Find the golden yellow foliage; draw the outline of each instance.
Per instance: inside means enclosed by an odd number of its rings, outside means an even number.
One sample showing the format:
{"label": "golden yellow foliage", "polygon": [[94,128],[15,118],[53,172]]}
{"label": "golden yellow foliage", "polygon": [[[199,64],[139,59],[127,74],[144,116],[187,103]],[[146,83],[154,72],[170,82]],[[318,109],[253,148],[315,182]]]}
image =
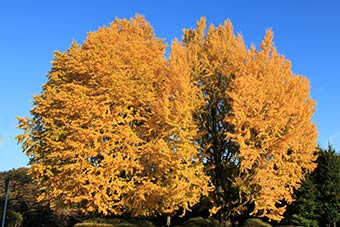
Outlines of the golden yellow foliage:
{"label": "golden yellow foliage", "polygon": [[216,190],[210,195],[214,202],[214,206],[211,210],[215,212],[219,209],[218,215],[227,216],[231,216],[239,213],[244,209],[243,202],[239,196],[239,186],[235,184],[234,179],[239,175],[239,169],[238,144],[226,136],[226,132],[232,132],[233,126],[228,123],[225,118],[230,115],[231,107],[231,99],[226,93],[232,89],[231,84],[237,72],[241,70],[243,62],[246,60],[247,51],[245,47],[241,36],[234,37],[231,21],[227,21],[222,25],[215,27],[212,24],[204,36],[206,23],[204,17],[197,23],[197,29],[193,30],[185,30],[183,42],[187,48],[190,55],[190,62],[192,66],[192,79],[201,91],[200,100],[201,98],[200,106],[196,110],[194,115],[199,124],[199,133],[196,139],[200,145],[199,149],[206,165],[205,171],[211,177]]}
{"label": "golden yellow foliage", "polygon": [[173,214],[181,208],[184,212],[197,203],[202,195],[206,195],[210,189],[208,177],[204,174],[203,165],[198,159],[194,138],[197,129],[192,119],[192,113],[198,103],[196,96],[197,90],[190,82],[190,68],[186,51],[178,44],[174,42],[169,62],[164,58],[165,46],[160,39],[156,38],[150,25],[140,15],[130,20],[117,19],[108,27],[104,27],[95,32],[90,33],[82,45],[73,43],[67,52],[56,52],[51,71],[41,94],[34,97],[35,102],[32,112],[33,118],[20,118],[20,127],[25,132],[17,138],[27,155],[31,156],[31,172],[41,191],[39,199],[48,202],[53,209],[62,206],[88,213],[99,212],[105,215],[113,214],[117,215],[128,214],[135,216],[151,216],[159,214]]}
{"label": "golden yellow foliage", "polygon": [[36,96],[31,118],[21,118],[19,127],[25,132],[17,137],[27,155],[31,158],[31,172],[41,191],[40,200],[48,202],[56,210],[60,205],[85,212],[100,212],[106,215],[129,214],[133,216],[151,216],[159,214],[174,214],[179,210],[186,211],[211,191],[210,198],[214,203],[210,211],[223,217],[236,215],[253,207],[251,215],[266,217],[273,220],[280,220],[285,209],[282,202],[291,203],[293,189],[298,187],[305,174],[315,168],[316,127],[311,121],[315,103],[310,97],[308,79],[292,73],[290,62],[277,52],[273,43],[273,34],[269,29],[258,51],[253,46],[247,50],[241,35],[235,36],[231,22],[227,21],[218,27],[210,26],[206,32],[206,22],[204,18],[199,21],[196,29],[184,30],[183,43],[173,42],[169,59],[164,58],[165,46],[161,39],[156,38],[150,25],[140,15],[130,20],[117,19],[109,26],[90,33],[82,45],[73,43],[67,52],[56,52],[51,71],[41,94]]}
{"label": "golden yellow foliage", "polygon": [[280,220],[286,208],[280,204],[284,200],[291,204],[293,188],[298,188],[301,181],[306,173],[312,171],[316,166],[314,162],[316,157],[315,155],[317,134],[315,125],[311,121],[315,103],[310,97],[310,88],[308,80],[301,76],[292,74],[290,62],[277,52],[273,44],[273,34],[269,29],[261,44],[261,48],[258,52],[253,46],[248,52],[244,67],[237,75],[232,85],[233,89],[228,94],[232,100],[231,116],[225,119],[234,126],[234,131],[226,135],[239,144],[240,169],[241,173],[240,177],[250,192],[249,195],[255,202],[254,214],[267,217],[274,220]]}
{"label": "golden yellow foliage", "polygon": [[276,52],[272,41],[273,37],[272,31],[268,31],[258,52],[253,46],[248,51],[241,36],[234,36],[231,22],[227,21],[222,25],[215,28],[212,24],[205,35],[205,19],[201,19],[198,23],[196,29],[185,30],[183,42],[191,55],[192,78],[201,90],[201,96],[202,104],[195,113],[196,119],[200,124],[200,133],[198,140],[201,146],[200,150],[207,164],[206,173],[212,177],[216,190],[211,195],[215,201],[215,207],[221,207],[220,214],[230,216],[243,212],[251,203],[254,207],[251,215],[258,216],[264,216],[273,220],[280,220],[285,209],[281,202],[292,202],[291,196],[294,188],[298,187],[305,174],[315,168],[314,164],[317,132],[315,126],[311,120],[315,103],[311,100],[309,92],[310,89],[307,78],[292,74],[290,62]]}

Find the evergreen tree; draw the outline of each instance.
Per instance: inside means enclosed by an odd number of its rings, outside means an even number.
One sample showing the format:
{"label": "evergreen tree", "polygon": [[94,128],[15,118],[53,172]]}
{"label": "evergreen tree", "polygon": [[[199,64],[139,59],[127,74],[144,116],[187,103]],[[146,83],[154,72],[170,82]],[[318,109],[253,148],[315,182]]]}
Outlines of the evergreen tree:
{"label": "evergreen tree", "polygon": [[307,176],[300,189],[295,191],[293,197],[295,200],[288,208],[285,217],[284,223],[288,224],[293,224],[305,226],[335,226],[339,224],[340,212],[340,204],[339,200],[340,190],[340,157],[330,144],[327,149],[319,148],[317,161],[318,166],[313,173]]}
{"label": "evergreen tree", "polygon": [[319,192],[320,212],[320,216],[319,221],[321,225],[328,226],[335,226],[340,223],[340,155],[336,153],[333,147],[329,144],[327,149],[322,149],[317,160],[318,166],[314,174],[315,179]]}
{"label": "evergreen tree", "polygon": [[292,205],[288,207],[285,214],[285,218],[284,223],[289,223],[297,225],[306,226],[319,226],[318,219],[320,217],[319,212],[320,205],[318,199],[319,194],[316,183],[314,181],[313,175],[307,175],[307,176],[300,189],[296,190],[293,196],[295,200]]}

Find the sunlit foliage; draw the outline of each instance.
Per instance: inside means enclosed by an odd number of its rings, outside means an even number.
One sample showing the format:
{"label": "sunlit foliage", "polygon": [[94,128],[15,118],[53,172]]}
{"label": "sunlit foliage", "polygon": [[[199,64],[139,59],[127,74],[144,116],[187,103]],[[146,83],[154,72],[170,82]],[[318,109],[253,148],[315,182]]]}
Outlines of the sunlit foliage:
{"label": "sunlit foliage", "polygon": [[209,191],[209,178],[204,175],[202,163],[198,159],[195,141],[196,127],[192,119],[192,113],[198,103],[196,96],[197,89],[190,84],[190,70],[185,50],[174,42],[169,62],[164,56],[166,47],[161,40],[154,35],[152,27],[140,15],[130,20],[117,19],[107,27],[102,27],[98,31],[90,33],[82,45],[74,44],[65,52],[56,52],[48,78],[41,94],[34,97],[34,107],[31,113],[33,118],[20,118],[20,127],[25,132],[17,138],[31,161],[31,173],[41,192],[39,199],[48,202],[52,208],[61,206],[87,213],[96,212],[119,215],[126,214],[134,216],[151,216],[161,214],[174,214],[184,212],[199,201],[200,197]]}
{"label": "sunlit foliage", "polygon": [[308,80],[304,77],[292,73],[290,62],[276,52],[273,42],[273,33],[268,30],[258,50],[253,46],[247,50],[241,35],[234,36],[232,23],[228,20],[222,25],[215,27],[211,25],[205,34],[205,19],[200,19],[196,29],[185,30],[183,42],[191,54],[192,78],[201,90],[201,97],[203,104],[196,112],[196,118],[200,123],[200,133],[199,142],[201,146],[201,152],[206,161],[206,171],[212,178],[216,189],[212,196],[217,207],[222,208],[219,214],[228,216],[238,214],[253,206],[251,214],[255,216],[266,217],[273,220],[280,220],[285,209],[283,201],[288,203],[293,202],[291,196],[294,188],[298,187],[305,174],[315,168],[314,162],[317,132],[315,126],[311,121],[315,103],[310,97]]}
{"label": "sunlit foliage", "polygon": [[52,208],[63,206],[70,209],[118,215],[147,216],[162,214],[176,214],[188,210],[210,191],[209,196],[213,204],[210,211],[225,219],[242,214],[281,220],[286,204],[292,203],[292,194],[307,173],[315,168],[316,127],[311,121],[315,103],[311,98],[309,82],[305,77],[292,73],[290,62],[277,52],[273,43],[273,33],[268,30],[259,48],[247,48],[241,35],[235,35],[230,20],[217,27],[211,25],[207,30],[205,19],[199,21],[196,29],[184,30],[183,40],[173,42],[169,59],[164,58],[166,45],[153,34],[151,26],[140,15],[130,20],[117,19],[109,26],[90,33],[82,45],[75,43],[65,52],[56,52],[51,71],[40,95],[34,96],[33,118],[20,118],[20,127],[25,132],[17,138],[31,159],[31,172],[40,189],[40,200],[48,202]]}

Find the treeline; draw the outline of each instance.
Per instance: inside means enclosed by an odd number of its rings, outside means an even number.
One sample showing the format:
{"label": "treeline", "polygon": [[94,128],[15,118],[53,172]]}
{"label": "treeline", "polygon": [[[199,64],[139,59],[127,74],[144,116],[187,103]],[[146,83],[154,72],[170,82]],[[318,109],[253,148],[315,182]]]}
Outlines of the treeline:
{"label": "treeline", "polygon": [[0,179],[1,185],[0,189],[1,203],[0,205],[1,209],[1,220],[3,216],[5,196],[5,180],[9,178],[9,185],[8,202],[5,222],[5,226],[10,227],[14,227],[25,226],[29,227],[38,226],[74,226],[76,215],[67,212],[61,208],[54,212],[49,207],[42,203],[37,201],[38,195],[38,186],[32,182],[32,178],[28,173],[29,168],[18,168],[20,169],[15,169],[5,172],[0,172]]}
{"label": "treeline", "polygon": [[[20,168],[13,170],[0,173],[0,182],[2,182],[0,189],[0,199],[1,211],[3,211],[5,193],[4,191],[5,187],[4,183],[6,178],[10,178],[9,197],[8,208],[6,218],[6,226],[28,226],[51,226],[67,226],[71,227],[77,223],[85,222],[110,223],[128,223],[132,226],[133,222],[137,226],[165,226],[166,222],[166,216],[161,216],[146,220],[132,220],[125,216],[121,217],[110,216],[105,218],[100,214],[93,214],[89,216],[85,216],[78,212],[68,212],[62,207],[58,207],[57,212],[53,212],[50,208],[42,203],[37,202],[38,188],[32,181],[27,168]],[[270,223],[273,225],[320,226],[327,226],[334,227],[340,225],[340,199],[339,195],[340,191],[340,155],[330,146],[326,149],[320,149],[318,152],[317,167],[313,173],[307,175],[299,190],[296,190],[293,195],[295,201],[289,205],[283,219],[280,223],[276,222]],[[208,208],[203,200],[195,208],[185,216],[173,220],[173,225],[181,225],[184,223],[188,226],[205,226],[209,223],[213,226],[219,226],[219,221],[216,216],[208,218]],[[247,223],[256,223],[252,226],[260,226],[265,224],[259,221],[252,220],[250,216],[240,214],[238,218],[238,226],[242,226]],[[269,219],[261,219],[266,223]],[[203,217],[206,221],[199,219],[199,217]]]}

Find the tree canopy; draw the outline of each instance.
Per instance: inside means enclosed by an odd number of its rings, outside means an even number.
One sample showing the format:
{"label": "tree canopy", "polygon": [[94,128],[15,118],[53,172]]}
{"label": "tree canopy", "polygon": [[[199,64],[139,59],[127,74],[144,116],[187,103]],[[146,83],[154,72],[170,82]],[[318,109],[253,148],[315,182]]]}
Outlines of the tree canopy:
{"label": "tree canopy", "polygon": [[198,160],[196,146],[193,139],[197,128],[192,120],[192,111],[197,103],[195,98],[196,90],[189,82],[189,68],[182,48],[176,44],[171,47],[172,51],[169,62],[164,58],[165,46],[162,40],[154,36],[152,27],[140,15],[130,20],[117,19],[108,27],[104,27],[95,32],[90,33],[82,45],[74,44],[65,52],[56,52],[48,78],[41,94],[34,97],[33,118],[20,118],[20,128],[24,129],[24,134],[17,137],[31,161],[31,173],[41,192],[39,199],[48,202],[53,209],[61,205],[73,209],[79,209],[85,212],[97,212],[116,215],[127,214],[134,216],[151,216],[159,214],[171,214],[177,211],[185,212],[210,190],[209,179],[203,172],[203,164]]}
{"label": "tree canopy", "polygon": [[80,210],[86,213],[97,212],[107,215],[153,216],[160,214],[176,214],[187,211],[204,196],[208,196],[212,202],[210,211],[225,219],[243,214],[281,221],[286,204],[292,203],[292,194],[307,173],[315,169],[316,128],[311,119],[315,104],[309,95],[310,87],[307,79],[292,72],[290,62],[277,52],[273,42],[273,32],[268,30],[259,48],[247,48],[241,35],[235,35],[230,20],[217,27],[211,24],[207,30],[204,18],[199,21],[196,29],[184,29],[183,40],[172,42],[169,58],[165,57],[166,44],[154,35],[152,27],[140,15],[130,20],[117,19],[109,26],[90,33],[82,45],[74,42],[66,52],[57,52],[41,94],[35,96],[31,118],[19,118],[19,127],[25,131],[17,137],[25,153],[30,157],[31,173],[40,190],[39,200],[48,202],[52,208],[63,206],[71,210]]}
{"label": "tree canopy", "polygon": [[203,104],[196,112],[196,119],[199,123],[201,151],[207,162],[206,169],[214,181],[216,205],[223,208],[222,213],[228,210],[230,215],[249,208],[250,203],[253,207],[251,215],[264,216],[273,220],[280,220],[286,206],[280,205],[284,200],[288,203],[292,202],[293,189],[298,187],[305,174],[313,170],[317,166],[314,162],[316,158],[314,153],[316,146],[317,130],[311,120],[314,110],[315,102],[311,99],[309,81],[304,77],[291,72],[291,63],[276,51],[273,42],[273,31],[268,30],[258,50],[253,46],[247,50],[241,35],[234,35],[231,22],[227,21],[222,25],[215,27],[211,25],[205,34],[206,23],[204,18],[198,22],[196,29],[185,30],[183,42],[190,52],[192,61],[192,78],[201,90]]}

